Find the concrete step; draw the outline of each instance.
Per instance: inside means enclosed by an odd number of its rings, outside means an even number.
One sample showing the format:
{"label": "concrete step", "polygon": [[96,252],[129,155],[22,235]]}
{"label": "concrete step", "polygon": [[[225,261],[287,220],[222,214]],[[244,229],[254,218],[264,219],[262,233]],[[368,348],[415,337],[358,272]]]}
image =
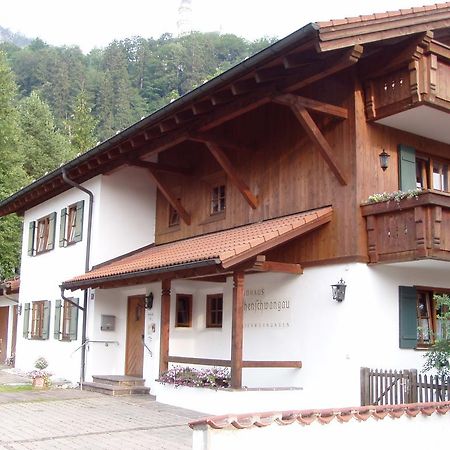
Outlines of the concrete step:
{"label": "concrete step", "polygon": [[81,389],[85,390],[114,396],[133,395],[148,395],[150,391],[150,388],[143,386],[128,386],[107,384],[95,382],[84,382]]}
{"label": "concrete step", "polygon": [[124,375],[93,375],[93,382],[96,383],[112,385],[117,386],[144,386],[145,382],[144,378],[135,377]]}

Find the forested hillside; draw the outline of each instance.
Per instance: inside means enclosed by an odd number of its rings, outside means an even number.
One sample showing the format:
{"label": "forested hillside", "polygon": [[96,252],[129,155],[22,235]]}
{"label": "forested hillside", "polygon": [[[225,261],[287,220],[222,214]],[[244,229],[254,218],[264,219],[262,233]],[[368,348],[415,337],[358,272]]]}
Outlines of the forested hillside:
{"label": "forested hillside", "polygon": [[[139,37],[113,42],[104,49],[95,49],[85,56],[78,47],[53,47],[37,39],[25,46],[20,46],[24,41],[19,43],[0,41],[0,201],[26,184],[113,135],[180,96],[269,45],[270,38],[249,42],[233,35],[221,35],[217,33],[192,33],[181,37],[176,37],[166,34],[157,39],[146,39]],[[0,218],[0,280],[18,272],[20,230],[20,221],[15,217]]]}

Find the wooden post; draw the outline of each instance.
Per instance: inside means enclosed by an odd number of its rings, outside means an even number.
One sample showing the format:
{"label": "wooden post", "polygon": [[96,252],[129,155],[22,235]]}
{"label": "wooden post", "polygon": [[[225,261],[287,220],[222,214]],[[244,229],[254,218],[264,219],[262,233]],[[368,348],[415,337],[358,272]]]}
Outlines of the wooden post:
{"label": "wooden post", "polygon": [[243,318],[244,296],[244,272],[234,272],[233,277],[234,286],[233,291],[232,318],[231,360],[231,387],[237,389],[242,387],[243,348]]}
{"label": "wooden post", "polygon": [[361,367],[360,372],[361,397],[361,406],[366,406],[371,404],[370,391],[370,370],[369,368]]}
{"label": "wooden post", "polygon": [[171,279],[162,279],[161,306],[160,336],[160,352],[159,373],[159,377],[164,372],[168,370],[169,342],[170,316],[170,301]]}

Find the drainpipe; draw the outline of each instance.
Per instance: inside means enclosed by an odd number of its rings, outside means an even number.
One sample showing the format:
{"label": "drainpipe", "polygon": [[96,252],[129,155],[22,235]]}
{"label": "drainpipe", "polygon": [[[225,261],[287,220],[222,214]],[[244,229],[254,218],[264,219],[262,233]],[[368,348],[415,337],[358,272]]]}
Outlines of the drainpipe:
{"label": "drainpipe", "polygon": [[[63,168],[61,172],[63,181],[71,186],[84,192],[89,196],[89,204],[88,225],[86,243],[85,268],[85,272],[88,272],[90,268],[90,256],[91,240],[92,220],[94,196],[92,192],[69,178],[68,177],[65,169]],[[82,334],[80,380],[81,388],[85,380],[86,363],[87,323],[88,301],[88,290],[85,288],[84,293],[83,307],[78,308],[83,311]],[[61,288],[61,297],[73,304],[75,304],[64,296],[64,289]]]}

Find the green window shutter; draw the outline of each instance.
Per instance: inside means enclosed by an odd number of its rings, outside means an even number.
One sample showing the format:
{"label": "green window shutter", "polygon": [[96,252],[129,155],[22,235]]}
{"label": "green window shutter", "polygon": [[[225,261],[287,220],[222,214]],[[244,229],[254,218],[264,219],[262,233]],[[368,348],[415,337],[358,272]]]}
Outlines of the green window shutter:
{"label": "green window shutter", "polygon": [[58,299],[55,303],[55,314],[54,319],[55,317],[54,324],[54,338],[59,340],[61,337],[60,329],[61,319],[62,302]]}
{"label": "green window shutter", "polygon": [[417,344],[417,295],[415,287],[399,286],[399,329],[399,344],[400,348],[411,349],[415,348]]}
{"label": "green window shutter", "polygon": [[399,145],[398,153],[399,155],[399,189],[403,191],[413,190],[417,189],[416,182],[416,161],[415,154],[416,152],[414,148],[405,146],[403,145]]}
{"label": "green window shutter", "polygon": [[43,324],[42,339],[48,339],[49,337],[50,316],[51,302],[49,301],[45,301],[44,307]]}
{"label": "green window shutter", "polygon": [[51,250],[54,248],[55,234],[56,216],[56,212],[54,212],[50,214],[49,221],[49,234],[47,244],[47,250]]}
{"label": "green window shutter", "polygon": [[[77,340],[78,320],[78,309],[75,305],[71,305],[71,312],[70,321],[69,336],[71,341],[73,340]],[[76,298],[72,298],[72,301],[78,305],[80,301]]]}
{"label": "green window shutter", "polygon": [[76,203],[76,218],[75,225],[74,242],[78,242],[82,240],[83,226],[84,204],[84,200]]}
{"label": "green window shutter", "polygon": [[59,247],[64,247],[67,243],[66,232],[67,212],[67,208],[63,208],[61,211],[60,225],[59,240]]}
{"label": "green window shutter", "polygon": [[28,256],[32,256],[34,255],[35,247],[35,231],[36,225],[35,221],[33,221],[29,223],[28,245]]}
{"label": "green window shutter", "polygon": [[30,309],[30,303],[27,303],[23,304],[23,312],[24,316],[23,329],[23,337],[26,339],[30,338],[29,337],[29,329]]}

